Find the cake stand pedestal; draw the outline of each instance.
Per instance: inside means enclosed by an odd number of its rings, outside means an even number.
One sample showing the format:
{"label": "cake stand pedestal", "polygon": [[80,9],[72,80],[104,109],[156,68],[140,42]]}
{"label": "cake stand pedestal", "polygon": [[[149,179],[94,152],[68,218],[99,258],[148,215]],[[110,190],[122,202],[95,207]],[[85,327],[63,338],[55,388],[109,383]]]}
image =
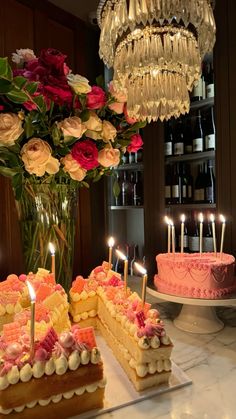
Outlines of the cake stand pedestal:
{"label": "cake stand pedestal", "polygon": [[183,297],[161,293],[153,289],[148,287],[147,290],[148,293],[153,296],[160,300],[159,302],[166,301],[178,303],[183,304],[181,311],[174,321],[174,325],[179,329],[188,332],[201,334],[205,334],[214,333],[219,331],[223,329],[224,325],[222,321],[218,318],[216,314],[215,307],[220,306],[236,306],[236,295],[233,295],[227,298],[214,300],[203,299],[199,299]]}

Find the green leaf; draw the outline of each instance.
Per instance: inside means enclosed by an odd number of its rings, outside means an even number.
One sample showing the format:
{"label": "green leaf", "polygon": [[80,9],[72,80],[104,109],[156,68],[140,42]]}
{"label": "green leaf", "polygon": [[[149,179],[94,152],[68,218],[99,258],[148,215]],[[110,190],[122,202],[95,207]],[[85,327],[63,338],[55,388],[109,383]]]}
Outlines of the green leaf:
{"label": "green leaf", "polygon": [[101,179],[102,175],[103,174],[99,173],[94,177],[93,182],[97,182]]}
{"label": "green leaf", "polygon": [[13,80],[15,85],[20,89],[22,89],[23,86],[27,83],[27,79],[25,77],[21,76],[15,76]]}
{"label": "green leaf", "polygon": [[83,95],[78,95],[80,103],[81,103],[83,110],[86,106],[86,98],[87,98],[85,94]]}
{"label": "green leaf", "polygon": [[120,186],[117,179],[116,178],[113,184],[113,193],[115,197],[118,197],[121,191]]}
{"label": "green leaf", "polygon": [[52,128],[52,136],[54,145],[58,145],[60,143],[61,133],[60,129],[58,129],[57,124],[54,124]]}
{"label": "green leaf", "polygon": [[87,182],[83,181],[79,183],[81,184],[80,185],[85,187],[89,189],[89,184]]}
{"label": "green leaf", "polygon": [[18,200],[21,198],[22,193],[22,189],[23,185],[22,186],[23,181],[23,177],[22,174],[19,173],[12,177],[12,185],[14,189],[15,193],[15,197],[17,201]]}
{"label": "green leaf", "polygon": [[83,122],[89,121],[88,120],[90,116],[90,114],[89,110],[83,110],[80,115],[80,117],[82,121]]}
{"label": "green leaf", "polygon": [[70,151],[69,147],[65,146],[64,147],[60,147],[58,150],[58,152],[60,155],[61,156],[65,156],[70,153]]}
{"label": "green leaf", "polygon": [[41,96],[38,96],[33,99],[34,103],[39,107],[37,108],[41,111],[39,112],[45,113],[46,111],[46,105],[44,99],[44,97],[40,95]]}
{"label": "green leaf", "polygon": [[13,76],[11,68],[8,62],[8,58],[6,57],[4,58],[0,58],[0,78],[2,78],[9,81],[12,81]]}
{"label": "green leaf", "polygon": [[34,130],[34,128],[30,114],[29,115],[25,117],[25,121],[24,128],[26,135],[26,137],[27,139],[33,136]]}
{"label": "green leaf", "polygon": [[103,90],[105,87],[105,81],[103,75],[99,75],[96,79],[96,82],[97,86],[101,87]]}
{"label": "green leaf", "polygon": [[123,138],[124,139],[118,139],[117,142],[119,144],[123,147],[125,147],[129,145],[130,141],[127,137],[127,139]]}
{"label": "green leaf", "polygon": [[65,136],[64,138],[64,142],[67,146],[71,146],[73,144],[77,141],[78,141],[78,138],[77,138],[70,136]]}
{"label": "green leaf", "polygon": [[22,172],[22,169],[20,168],[14,168],[0,167],[0,174],[2,174],[4,176],[8,177],[12,177],[16,175],[18,173]]}
{"label": "green leaf", "polygon": [[5,163],[5,162],[9,162],[10,166],[13,167],[17,166],[19,163],[19,161],[17,155],[7,150],[8,151],[2,151],[0,148],[0,155],[1,161]]}
{"label": "green leaf", "polygon": [[40,83],[34,82],[29,82],[31,83],[27,83],[26,87],[25,85],[25,90],[31,95],[32,95],[37,91],[38,85]]}
{"label": "green leaf", "polygon": [[13,102],[16,103],[23,103],[27,101],[28,100],[28,96],[22,91],[18,90],[11,90],[10,92],[6,94],[7,98]]}
{"label": "green leaf", "polygon": [[9,92],[10,91],[12,86],[11,82],[7,81],[9,80],[0,79],[0,94],[4,94]]}

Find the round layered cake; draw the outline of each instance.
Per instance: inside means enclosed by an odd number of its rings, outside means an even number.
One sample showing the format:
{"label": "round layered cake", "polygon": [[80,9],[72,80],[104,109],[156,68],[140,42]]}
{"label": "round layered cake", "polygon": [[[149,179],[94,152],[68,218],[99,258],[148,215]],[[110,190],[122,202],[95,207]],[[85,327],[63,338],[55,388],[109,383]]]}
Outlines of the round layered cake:
{"label": "round layered cake", "polygon": [[199,253],[189,254],[183,253],[158,254],[156,258],[158,273],[154,278],[154,282],[158,292],[186,297],[195,298],[216,299],[232,293],[236,290],[236,277],[234,276],[235,262],[235,258],[231,255],[225,254],[205,253],[201,255]]}

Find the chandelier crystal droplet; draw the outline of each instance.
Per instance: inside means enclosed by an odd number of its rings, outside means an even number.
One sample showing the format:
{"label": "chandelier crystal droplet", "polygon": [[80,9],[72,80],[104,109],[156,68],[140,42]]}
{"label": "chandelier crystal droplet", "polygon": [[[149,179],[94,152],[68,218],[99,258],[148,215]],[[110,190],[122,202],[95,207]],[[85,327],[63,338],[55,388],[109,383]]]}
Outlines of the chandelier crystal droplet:
{"label": "chandelier crystal droplet", "polygon": [[209,0],[100,0],[97,13],[99,25],[101,29],[99,54],[108,68],[114,67],[114,74],[113,81],[115,89],[127,93],[128,100],[127,107],[129,116],[141,120],[154,121],[167,119],[189,112],[190,105],[189,92],[198,81],[201,74],[201,62],[206,53],[212,51],[215,41],[216,27],[212,8]]}

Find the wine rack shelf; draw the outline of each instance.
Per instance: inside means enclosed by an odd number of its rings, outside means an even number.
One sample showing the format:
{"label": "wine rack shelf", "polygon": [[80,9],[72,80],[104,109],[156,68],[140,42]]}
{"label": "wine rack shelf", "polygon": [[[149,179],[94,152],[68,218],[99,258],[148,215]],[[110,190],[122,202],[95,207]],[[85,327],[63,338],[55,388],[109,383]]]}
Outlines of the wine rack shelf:
{"label": "wine rack shelf", "polygon": [[123,164],[119,166],[114,168],[115,171],[128,171],[126,170],[135,171],[142,171],[144,170],[144,166],[143,163],[126,163],[128,164]]}
{"label": "wine rack shelf", "polygon": [[212,151],[207,151],[199,153],[197,153],[185,154],[180,156],[176,156],[166,157],[165,162],[166,164],[178,162],[196,161],[200,161],[204,160],[213,159],[215,158],[215,152],[214,150]]}
{"label": "wine rack shelf", "polygon": [[199,204],[191,203],[193,204],[174,204],[168,205],[167,204],[166,209],[178,209],[191,210],[212,209],[216,209],[216,204],[209,204],[205,203]]}
{"label": "wine rack shelf", "polygon": [[109,206],[109,209],[112,210],[124,210],[135,209],[139,210],[145,208],[142,206]]}
{"label": "wine rack shelf", "polygon": [[196,110],[200,109],[207,108],[214,106],[214,97],[210,97],[212,98],[207,98],[199,101],[193,102],[191,103],[190,108],[192,110]]}

